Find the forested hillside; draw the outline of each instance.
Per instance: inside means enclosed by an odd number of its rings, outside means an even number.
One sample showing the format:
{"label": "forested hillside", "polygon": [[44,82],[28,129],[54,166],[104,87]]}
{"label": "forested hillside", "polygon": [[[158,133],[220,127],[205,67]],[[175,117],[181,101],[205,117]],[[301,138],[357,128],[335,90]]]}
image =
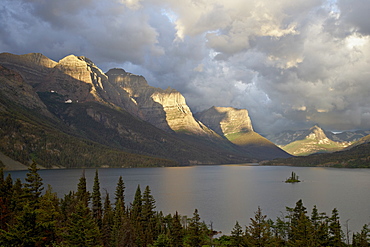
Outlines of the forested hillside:
{"label": "forested hillside", "polygon": [[[180,104],[187,109],[183,96],[173,90],[164,91],[150,87],[142,76],[136,76],[125,72],[117,78],[115,74],[109,74],[114,77],[109,81],[107,76],[89,60],[83,57],[69,56],[59,63],[53,61],[40,54],[30,54],[22,56],[1,53],[0,61],[0,77],[0,152],[12,159],[28,166],[32,159],[45,168],[58,167],[121,167],[166,166],[205,164],[221,164],[255,162],[257,158],[239,148],[193,119],[190,109],[184,116],[178,108]],[[179,128],[189,120],[198,127],[192,131],[176,131],[166,128],[161,130],[160,126],[168,125],[166,116],[173,111],[179,111]],[[169,97],[166,107],[153,101],[156,96]],[[128,95],[128,84],[142,95],[140,99]],[[140,101],[143,105],[136,105]],[[170,111],[165,114],[164,109]],[[139,89],[145,89],[142,93]]]}
{"label": "forested hillside", "polygon": [[315,154],[303,157],[294,157],[286,159],[278,159],[261,163],[261,164],[266,165],[282,165],[305,166],[317,166],[334,167],[357,168],[370,168],[370,143],[366,143],[355,146],[350,149],[344,151],[340,151],[332,153],[320,154]]}
{"label": "forested hillside", "polygon": [[151,166],[169,166],[178,165],[177,162],[164,159],[134,154],[122,151],[117,148],[112,148],[84,138],[74,133],[58,121],[48,118],[37,112],[12,103],[5,97],[0,97],[0,105],[5,106],[6,110],[0,112],[0,151],[11,158],[27,165],[32,158],[45,168],[58,167],[100,167],[108,165],[112,167]]}

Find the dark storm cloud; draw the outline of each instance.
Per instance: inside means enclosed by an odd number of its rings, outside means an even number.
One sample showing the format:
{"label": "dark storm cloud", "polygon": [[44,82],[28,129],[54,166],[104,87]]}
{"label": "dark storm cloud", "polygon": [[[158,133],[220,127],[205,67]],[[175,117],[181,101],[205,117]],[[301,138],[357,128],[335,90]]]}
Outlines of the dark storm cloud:
{"label": "dark storm cloud", "polygon": [[341,12],[343,24],[352,26],[355,30],[364,35],[369,35],[370,33],[370,27],[368,19],[369,14],[370,10],[370,2],[366,0],[358,0],[354,1],[342,0],[338,0],[338,6]]}
{"label": "dark storm cloud", "polygon": [[259,0],[202,0],[197,1],[157,0],[117,0],[101,1],[95,0],[67,1],[28,0],[5,0],[0,3],[0,50],[20,54],[39,51],[55,61],[71,53],[88,57],[105,71],[112,67],[122,67],[128,71],[145,76],[151,85],[164,88],[170,86],[183,93],[192,109],[198,111],[213,106],[230,106],[248,109],[256,130],[263,132],[274,132],[286,129],[308,127],[316,123],[325,128],[336,130],[361,128],[370,129],[369,74],[370,38],[370,24],[368,18],[370,2],[363,0],[283,0],[279,1]]}

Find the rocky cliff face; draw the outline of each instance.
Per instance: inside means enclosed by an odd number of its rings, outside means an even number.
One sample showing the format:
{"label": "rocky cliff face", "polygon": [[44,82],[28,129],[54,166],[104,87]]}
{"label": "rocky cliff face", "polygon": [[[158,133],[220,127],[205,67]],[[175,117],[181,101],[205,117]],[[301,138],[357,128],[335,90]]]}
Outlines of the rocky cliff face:
{"label": "rocky cliff face", "polygon": [[[169,88],[165,90],[149,86],[144,77],[129,73],[122,69],[111,69],[105,74],[91,61],[85,57],[70,55],[57,62],[51,60],[40,54],[30,54],[18,56],[2,52],[0,56],[0,64],[19,72],[20,76],[24,81],[30,96],[27,100],[15,99],[14,101],[22,102],[26,108],[35,108],[32,98],[37,99],[37,107],[45,109],[40,111],[63,122],[68,127],[63,127],[93,141],[116,148],[132,149],[139,153],[146,149],[147,154],[160,155],[174,159],[181,159],[181,163],[197,164],[202,163],[210,164],[232,162],[236,160],[246,162],[254,160],[269,159],[288,155],[267,140],[254,132],[247,110],[240,110],[232,108],[214,108],[204,114],[204,120],[207,124],[195,119],[183,96],[176,90]],[[150,125],[155,131],[141,135],[141,129],[135,130],[138,134],[133,134],[133,125],[127,126],[126,120],[133,118],[137,120],[136,125],[145,126]],[[147,145],[148,141],[140,141],[162,135],[167,137],[158,139],[160,145],[152,144]],[[173,143],[178,143],[165,146],[165,139],[169,138],[168,133],[175,139]],[[104,129],[97,134],[93,126]],[[97,105],[101,106],[105,109],[97,113]],[[92,105],[92,108],[86,108],[85,105]],[[11,89],[17,93],[19,89]],[[108,111],[113,111],[109,114],[104,114]]]}
{"label": "rocky cliff face", "polygon": [[252,125],[247,109],[238,109],[230,107],[211,107],[211,108],[202,112],[196,114],[196,117],[207,126],[212,129],[217,133],[222,136],[228,136],[226,135],[242,132],[249,132],[253,131]]}
{"label": "rocky cliff face", "polygon": [[224,137],[247,153],[254,157],[258,157],[260,159],[268,159],[280,157],[282,158],[290,156],[274,144],[257,133],[253,131],[252,123],[247,110],[245,109],[238,109],[230,107],[210,107],[212,108],[196,114],[196,117],[207,126],[212,129],[217,133]]}
{"label": "rocky cliff face", "polygon": [[318,142],[318,144],[329,144],[330,141],[324,132],[319,126],[316,125],[309,129],[309,134],[304,138],[314,140]]}
{"label": "rocky cliff face", "polygon": [[213,138],[219,138],[216,134],[194,118],[192,113],[187,105],[184,97],[176,90],[169,88],[165,90],[149,86],[144,77],[135,75],[128,73],[122,69],[111,69],[105,74],[88,58],[81,56],[70,55],[57,62],[51,60],[40,54],[30,54],[19,56],[6,53],[0,54],[0,64],[19,71],[22,76],[29,84],[33,86],[36,92],[56,92],[72,102],[80,102],[95,101],[119,107],[165,131],[181,133],[199,136],[207,136]]}
{"label": "rocky cliff face", "polygon": [[[133,113],[157,127],[166,131],[203,136],[216,136],[213,132],[200,123],[195,119],[182,94],[175,90],[170,88],[165,90],[149,86],[144,77],[131,74],[126,72],[122,69],[112,69],[107,72],[110,83],[121,90],[123,90],[130,99],[124,103],[126,109],[130,110]],[[114,90],[108,92],[111,98],[114,98]]]}
{"label": "rocky cliff face", "polygon": [[82,102],[87,101],[103,101],[104,95],[104,91],[102,88],[102,81],[107,80],[107,76],[88,59],[84,57],[79,57],[72,55],[70,55],[56,62],[38,53],[33,53],[20,56],[6,53],[2,53],[0,56],[0,64],[8,68],[13,69],[20,73],[26,82],[34,88],[34,91],[39,92],[53,91],[58,93],[75,102],[78,101]]}

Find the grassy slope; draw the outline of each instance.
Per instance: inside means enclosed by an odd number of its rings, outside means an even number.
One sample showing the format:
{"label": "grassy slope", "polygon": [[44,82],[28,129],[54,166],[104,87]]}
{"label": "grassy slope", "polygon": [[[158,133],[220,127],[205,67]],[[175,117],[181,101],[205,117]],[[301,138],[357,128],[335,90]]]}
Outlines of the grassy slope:
{"label": "grassy slope", "polygon": [[307,156],[294,157],[287,159],[278,159],[271,161],[262,163],[265,165],[282,165],[305,166],[320,166],[335,167],[358,168],[370,168],[370,143],[365,143],[354,147],[348,150],[331,153],[315,154]]}
{"label": "grassy slope", "polygon": [[343,146],[333,141],[332,141],[328,144],[320,144],[315,141],[311,139],[303,139],[305,140],[301,140],[295,141],[281,148],[285,151],[293,155],[300,156],[306,156],[315,153],[325,153],[338,151],[343,149]]}
{"label": "grassy slope", "polygon": [[257,133],[255,132],[237,132],[239,133],[228,134],[226,137],[228,140],[242,148],[248,155],[262,159],[270,159],[273,157],[287,157],[291,156],[280,149],[271,142]]}

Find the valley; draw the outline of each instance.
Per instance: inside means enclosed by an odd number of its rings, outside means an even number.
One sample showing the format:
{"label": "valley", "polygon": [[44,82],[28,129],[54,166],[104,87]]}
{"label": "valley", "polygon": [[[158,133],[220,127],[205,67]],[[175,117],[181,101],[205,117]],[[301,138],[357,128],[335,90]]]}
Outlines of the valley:
{"label": "valley", "polygon": [[[149,86],[144,77],[131,74],[121,69],[111,69],[105,75],[90,59],[70,55],[57,62],[51,60],[41,54],[33,53],[19,56],[3,52],[0,56],[1,108],[1,136],[0,151],[8,157],[25,165],[33,160],[43,167],[104,167],[167,166],[256,162],[263,159],[265,151],[274,149],[275,153],[268,158],[289,157],[289,155],[257,134],[242,145],[229,141],[223,134],[219,134],[194,117],[184,98],[178,91],[169,88],[165,90]],[[240,117],[238,121],[243,125],[251,122],[249,118]],[[254,133],[253,130],[245,130],[241,127],[236,132]]]}
{"label": "valley", "polygon": [[[231,107],[212,107],[201,112],[193,113],[180,92],[171,88],[163,89],[150,86],[143,76],[135,75],[118,68],[114,68],[105,73],[86,57],[70,55],[56,62],[38,53],[15,55],[3,52],[0,56],[0,112],[1,126],[0,157],[6,169],[23,169],[12,164],[22,164],[26,168],[33,159],[40,167],[49,168],[94,167],[136,167],[159,166],[182,166],[206,164],[234,164],[266,161],[277,159],[273,165],[287,159],[289,163],[296,164],[294,156],[304,156],[320,153],[331,153],[342,150],[349,150],[352,146],[367,143],[366,137],[370,132],[366,131],[332,133],[315,126],[308,130],[288,131],[264,137],[254,131],[253,125],[247,109],[238,109]],[[314,165],[325,165],[319,162]],[[326,161],[325,166],[332,163]]]}

